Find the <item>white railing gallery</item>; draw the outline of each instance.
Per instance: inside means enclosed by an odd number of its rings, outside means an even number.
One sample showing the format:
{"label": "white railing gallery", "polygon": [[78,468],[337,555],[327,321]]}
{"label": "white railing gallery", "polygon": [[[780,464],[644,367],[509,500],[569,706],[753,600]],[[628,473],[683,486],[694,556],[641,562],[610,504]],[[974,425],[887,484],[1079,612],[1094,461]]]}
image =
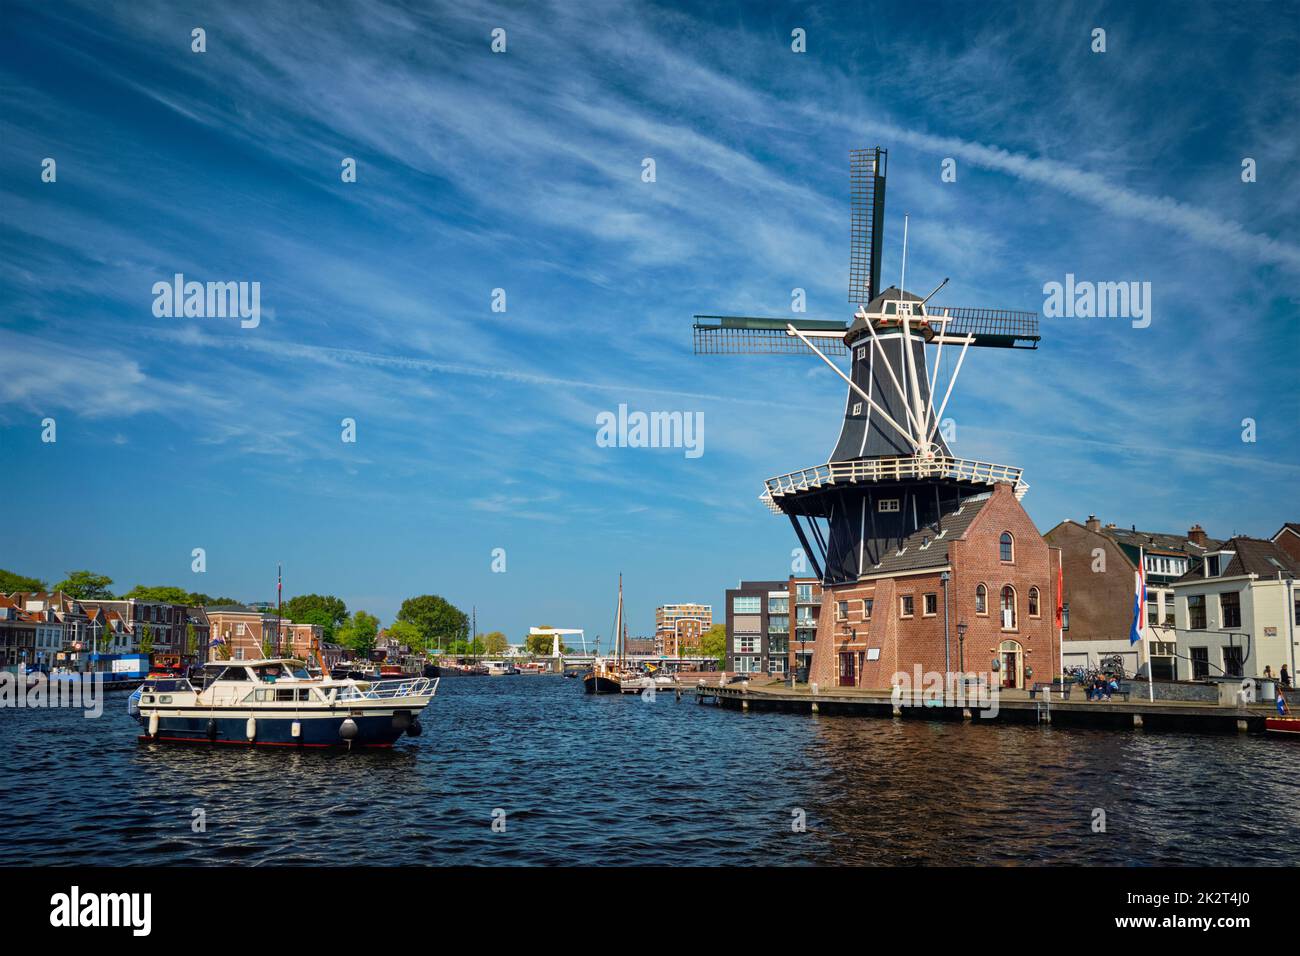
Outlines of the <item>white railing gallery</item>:
{"label": "white railing gallery", "polygon": [[781,511],[773,499],[786,495],[821,488],[831,485],[912,480],[930,478],[944,478],[988,485],[1007,483],[1015,486],[1017,497],[1023,497],[1028,486],[1021,480],[1023,470],[1017,467],[966,459],[937,456],[928,458],[920,457],[876,458],[828,463],[768,479],[761,499],[774,511]]}

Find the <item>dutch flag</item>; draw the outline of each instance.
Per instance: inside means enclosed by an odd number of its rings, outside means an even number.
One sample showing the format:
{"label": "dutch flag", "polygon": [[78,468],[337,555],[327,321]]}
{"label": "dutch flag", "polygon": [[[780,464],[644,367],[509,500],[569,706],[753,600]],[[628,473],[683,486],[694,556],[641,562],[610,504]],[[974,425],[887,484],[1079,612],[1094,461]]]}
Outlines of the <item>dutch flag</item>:
{"label": "dutch flag", "polygon": [[1144,608],[1146,601],[1145,575],[1144,568],[1144,556],[1141,551],[1135,578],[1135,598],[1130,635],[1130,645],[1134,644],[1141,640]]}

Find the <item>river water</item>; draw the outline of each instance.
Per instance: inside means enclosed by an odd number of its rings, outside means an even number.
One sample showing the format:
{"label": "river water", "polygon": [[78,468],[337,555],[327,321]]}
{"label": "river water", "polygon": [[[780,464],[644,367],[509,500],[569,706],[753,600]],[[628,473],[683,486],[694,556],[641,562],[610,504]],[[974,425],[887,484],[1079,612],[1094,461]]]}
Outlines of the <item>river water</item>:
{"label": "river water", "polygon": [[90,720],[71,710],[0,709],[0,864],[633,864],[943,864],[1246,865],[1287,863],[1300,839],[1300,743],[1259,737],[1127,732],[725,711],[660,693],[656,700],[584,696],[579,682],[556,677],[446,678],[423,720],[425,733],[386,752],[325,752],[140,744],[122,692],[108,694],[102,718]]}

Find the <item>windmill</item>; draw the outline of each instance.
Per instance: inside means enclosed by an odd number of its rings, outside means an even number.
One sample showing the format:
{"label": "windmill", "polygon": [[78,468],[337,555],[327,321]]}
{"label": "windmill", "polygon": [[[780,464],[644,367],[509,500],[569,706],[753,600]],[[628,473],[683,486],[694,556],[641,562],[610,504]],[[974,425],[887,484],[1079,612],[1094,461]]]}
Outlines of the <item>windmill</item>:
{"label": "windmill", "polygon": [[[948,279],[923,298],[902,289],[906,264],[906,223],[901,286],[879,289],[887,151],[878,147],[850,151],[851,223],[849,301],[858,305],[852,321],[764,318],[747,316],[695,315],[694,338],[695,354],[808,354],[818,357],[847,384],[848,394],[839,437],[826,463],[767,480],[761,497],[771,510],[788,516],[817,576],[828,586],[860,580],[892,548],[900,548],[905,538],[929,526],[941,538],[945,519],[961,509],[963,500],[986,493],[998,483],[1011,483],[1019,498],[1026,491],[1019,468],[954,457],[939,427],[969,347],[1034,349],[1039,341],[1037,313],[996,309],[947,307],[929,304]],[[937,410],[933,401],[946,347],[960,349]],[[829,356],[850,354],[848,374]],[[934,350],[933,370],[927,361],[929,348]]]}

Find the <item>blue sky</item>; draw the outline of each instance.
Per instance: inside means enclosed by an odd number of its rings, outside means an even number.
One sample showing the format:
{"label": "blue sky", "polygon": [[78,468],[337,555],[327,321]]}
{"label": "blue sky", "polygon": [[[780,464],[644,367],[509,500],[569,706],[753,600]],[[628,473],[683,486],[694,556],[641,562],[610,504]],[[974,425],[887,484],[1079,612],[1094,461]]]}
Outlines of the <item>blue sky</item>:
{"label": "blue sky", "polygon": [[[331,592],[388,620],[406,595],[437,592],[515,637],[539,622],[609,635],[617,573],[624,572],[632,631],[651,632],[656,603],[697,600],[716,605],[738,578],[785,576],[795,536],[757,501],[763,478],[824,462],[837,437],[844,386],[812,357],[693,357],[692,313],[789,314],[792,288],[807,289],[809,317],[847,319],[848,150],[878,144],[890,149],[884,279],[897,282],[904,211],[910,215],[908,286],[923,293],[951,275],[944,303],[1040,310],[1046,281],[1151,281],[1154,321],[1144,330],[1123,319],[1046,319],[1038,352],[973,351],[951,402],[956,455],[1024,466],[1031,489],[1024,503],[1041,528],[1087,516],[1159,530],[1266,535],[1297,518],[1300,160],[1297,4],[868,3],[823,5],[441,4],[167,4],[126,4],[5,4],[0,89],[0,495],[7,505],[0,566],[57,580],[67,568],[100,569],[121,586],[167,583],[248,600],[273,599],[276,562],[285,564],[286,593]],[[253,330],[225,318],[155,318],[151,286],[179,271],[191,279],[260,281],[263,321]],[[634,410],[704,412],[706,452],[597,447],[596,416],[623,403]],[[206,548],[207,574],[190,573],[192,548]],[[342,158],[358,160],[358,182],[340,181]],[[57,183],[41,183],[42,158],[57,159]],[[192,28],[207,30],[207,53],[190,52]],[[357,420],[357,443],[340,441],[342,418]],[[1242,158],[1257,160],[1258,182],[1241,182]],[[40,442],[45,416],[57,419],[57,443]],[[957,182],[939,181],[943,158],[957,160]],[[1095,27],[1107,30],[1107,53],[1089,50]],[[792,29],[807,31],[807,53],[791,52]],[[492,549],[506,549],[507,572],[491,572]],[[492,289],[506,289],[507,312],[491,311]],[[507,30],[504,55],[488,47],[496,27]],[[1242,442],[1242,419],[1256,419],[1257,442]],[[641,181],[643,158],[655,159],[656,182]]]}

